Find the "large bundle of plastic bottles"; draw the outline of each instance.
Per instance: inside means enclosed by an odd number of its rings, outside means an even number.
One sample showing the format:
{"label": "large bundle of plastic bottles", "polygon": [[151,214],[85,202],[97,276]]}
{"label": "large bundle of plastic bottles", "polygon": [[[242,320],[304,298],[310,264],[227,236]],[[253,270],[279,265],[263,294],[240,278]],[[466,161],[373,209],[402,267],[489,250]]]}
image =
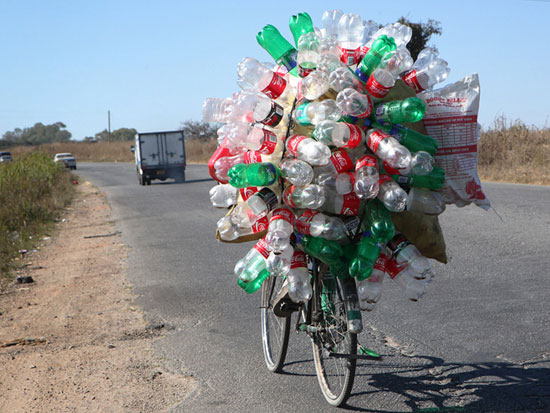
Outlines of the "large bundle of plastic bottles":
{"label": "large bundle of plastic bottles", "polygon": [[435,165],[433,157],[438,147],[436,140],[420,132],[426,105],[415,95],[446,79],[450,70],[435,48],[425,48],[414,61],[406,46],[413,33],[408,26],[398,23],[383,26],[355,15],[333,10],[323,13],[322,28],[316,28],[307,12],[290,17],[290,28],[295,42],[291,45],[273,25],[267,25],[257,34],[257,41],[274,59],[274,64],[262,63],[251,57],[242,58],[237,68],[239,91],[227,99],[209,98],[203,104],[203,120],[223,124],[218,130],[219,145],[209,162],[209,172],[219,183],[209,191],[212,205],[229,210],[217,223],[217,238],[225,242],[255,241],[256,245],[234,266],[239,285],[248,293],[256,292],[268,276],[285,276],[290,298],[297,303],[306,302],[312,294],[306,260],[306,254],[329,265],[331,273],[340,278],[355,277],[362,310],[372,310],[381,296],[382,281],[388,276],[403,289],[407,298],[417,300],[434,274],[430,261],[394,224],[395,215],[410,212],[437,217],[446,207],[438,190],[443,186],[445,172]]}

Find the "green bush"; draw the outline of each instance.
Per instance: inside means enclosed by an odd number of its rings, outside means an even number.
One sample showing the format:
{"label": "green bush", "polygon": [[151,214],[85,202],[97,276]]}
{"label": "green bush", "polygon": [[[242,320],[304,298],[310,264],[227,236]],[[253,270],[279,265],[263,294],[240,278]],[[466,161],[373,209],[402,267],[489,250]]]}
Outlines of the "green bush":
{"label": "green bush", "polygon": [[8,272],[13,259],[20,249],[30,248],[54,220],[60,209],[70,201],[74,193],[72,186],[72,175],[61,165],[54,163],[51,157],[41,152],[35,152],[13,162],[0,165],[0,272]]}

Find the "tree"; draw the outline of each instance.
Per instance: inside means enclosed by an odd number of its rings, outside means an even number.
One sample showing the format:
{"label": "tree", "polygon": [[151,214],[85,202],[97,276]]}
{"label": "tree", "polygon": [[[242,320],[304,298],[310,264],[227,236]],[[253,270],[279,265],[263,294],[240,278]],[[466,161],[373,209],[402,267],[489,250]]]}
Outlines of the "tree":
{"label": "tree", "polygon": [[201,141],[206,141],[214,139],[217,139],[217,129],[221,126],[218,124],[205,122],[203,121],[193,121],[189,120],[182,123],[180,129],[184,131],[185,139],[197,139]]}
{"label": "tree", "polygon": [[57,122],[48,126],[41,123],[36,123],[33,127],[21,129],[17,128],[13,131],[7,132],[3,135],[3,139],[10,144],[37,145],[45,143],[60,142],[66,142],[70,140],[72,135],[69,131],[65,130],[66,125],[61,122]]}
{"label": "tree", "polygon": [[441,35],[442,33],[441,22],[431,19],[430,19],[425,23],[412,23],[404,17],[402,17],[397,21],[400,23],[409,26],[412,30],[412,35],[411,39],[407,45],[407,48],[411,54],[412,58],[416,60],[418,55],[427,45],[432,35]]}
{"label": "tree", "polygon": [[95,134],[95,140],[102,141],[129,141],[133,140],[137,130],[133,128],[120,128],[109,133],[106,129],[102,131]]}

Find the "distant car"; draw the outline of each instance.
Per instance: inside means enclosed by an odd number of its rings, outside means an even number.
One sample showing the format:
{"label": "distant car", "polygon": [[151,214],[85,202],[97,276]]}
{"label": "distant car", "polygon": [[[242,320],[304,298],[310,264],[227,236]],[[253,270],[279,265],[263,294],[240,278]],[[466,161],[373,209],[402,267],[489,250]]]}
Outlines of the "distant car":
{"label": "distant car", "polygon": [[76,160],[74,156],[70,153],[59,153],[55,155],[54,160],[55,163],[61,162],[63,163],[65,167],[75,170],[77,169],[76,164]]}
{"label": "distant car", "polygon": [[3,163],[12,162],[12,160],[13,160],[10,152],[0,152],[0,163]]}

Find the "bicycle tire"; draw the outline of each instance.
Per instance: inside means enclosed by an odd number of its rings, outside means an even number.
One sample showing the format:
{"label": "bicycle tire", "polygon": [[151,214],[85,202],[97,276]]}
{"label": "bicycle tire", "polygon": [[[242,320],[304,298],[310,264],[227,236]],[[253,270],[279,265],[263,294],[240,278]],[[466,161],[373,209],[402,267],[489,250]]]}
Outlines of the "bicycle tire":
{"label": "bicycle tire", "polygon": [[276,316],[273,311],[273,302],[283,284],[282,277],[274,277],[270,276],[264,282],[262,286],[261,311],[262,345],[267,368],[272,372],[277,373],[281,371],[287,354],[289,338],[291,318],[290,316],[284,318]]}
{"label": "bicycle tire", "polygon": [[[348,316],[341,281],[332,277],[327,271],[323,271],[314,278],[314,289],[312,302],[314,315],[319,331],[312,335],[312,344],[315,368],[320,387],[325,398],[329,404],[337,407],[343,405],[349,397],[354,382],[356,367],[356,358],[334,357],[334,355],[357,355],[357,334],[348,331]],[[319,266],[313,271],[319,271]]]}

